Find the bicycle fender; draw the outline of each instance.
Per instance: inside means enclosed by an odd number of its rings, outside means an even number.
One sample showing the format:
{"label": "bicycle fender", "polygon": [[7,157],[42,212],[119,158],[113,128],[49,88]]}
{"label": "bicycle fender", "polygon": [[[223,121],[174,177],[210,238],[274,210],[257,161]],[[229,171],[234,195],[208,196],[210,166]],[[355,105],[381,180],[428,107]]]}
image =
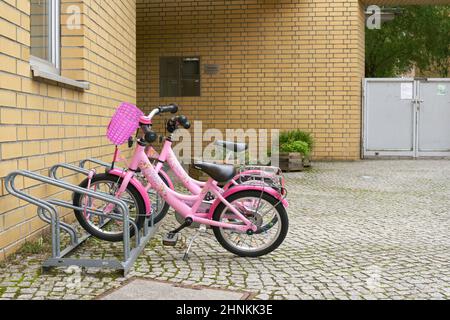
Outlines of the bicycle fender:
{"label": "bicycle fender", "polygon": [[[226,199],[232,195],[243,191],[256,191],[263,192],[263,191],[269,194],[282,203],[285,208],[289,208],[289,204],[288,201],[281,196],[277,191],[271,188],[265,188],[258,186],[254,186],[245,185],[241,186],[236,186],[226,191],[222,196]],[[213,214],[221,202],[220,199],[216,199],[212,206],[209,213]]]}
{"label": "bicycle fender", "polygon": [[[151,203],[147,191],[140,181],[133,177],[130,181],[130,182],[138,191],[142,197],[144,201],[147,215],[151,213]],[[122,178],[122,179],[125,178],[126,173],[123,171],[118,169],[114,169],[108,172],[108,173],[115,176]]]}

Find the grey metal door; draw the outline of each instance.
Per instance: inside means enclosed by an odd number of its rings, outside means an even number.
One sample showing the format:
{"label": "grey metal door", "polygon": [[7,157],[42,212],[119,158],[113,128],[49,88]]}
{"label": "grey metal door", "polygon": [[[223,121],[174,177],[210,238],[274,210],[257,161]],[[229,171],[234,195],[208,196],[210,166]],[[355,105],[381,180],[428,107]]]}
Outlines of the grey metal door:
{"label": "grey metal door", "polygon": [[450,152],[450,79],[445,80],[441,79],[431,79],[425,82],[421,81],[418,84],[418,95],[420,100],[417,104],[418,118],[418,152],[417,156],[448,156]]}
{"label": "grey metal door", "polygon": [[[414,85],[414,79],[366,79],[364,97],[365,101],[364,116],[365,129],[364,136],[364,154],[366,157],[381,156],[414,156],[414,143],[415,145],[414,125],[416,121],[416,115],[411,102],[413,97]],[[406,86],[411,87],[411,99],[406,99],[402,94],[402,86],[404,91]]]}
{"label": "grey metal door", "polygon": [[422,81],[411,79],[365,79],[364,84],[364,114],[363,151],[364,157],[415,157],[438,156],[450,156],[450,79],[430,79]]}

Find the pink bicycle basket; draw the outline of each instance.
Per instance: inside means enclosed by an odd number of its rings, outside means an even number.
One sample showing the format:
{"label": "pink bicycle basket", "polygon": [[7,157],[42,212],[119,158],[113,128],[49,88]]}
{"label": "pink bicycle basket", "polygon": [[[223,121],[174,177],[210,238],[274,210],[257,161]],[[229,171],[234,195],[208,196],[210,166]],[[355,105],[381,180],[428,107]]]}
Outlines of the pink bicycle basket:
{"label": "pink bicycle basket", "polygon": [[110,123],[108,127],[107,134],[108,139],[114,144],[118,146],[124,144],[136,131],[139,127],[139,123],[140,119],[144,114],[139,108],[134,105],[127,103],[122,103],[117,110]]}

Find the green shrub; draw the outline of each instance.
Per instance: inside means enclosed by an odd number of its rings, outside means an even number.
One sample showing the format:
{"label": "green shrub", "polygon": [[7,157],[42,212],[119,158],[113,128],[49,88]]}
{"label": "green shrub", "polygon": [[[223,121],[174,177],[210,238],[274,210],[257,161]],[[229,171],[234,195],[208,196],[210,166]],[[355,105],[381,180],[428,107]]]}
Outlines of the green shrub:
{"label": "green shrub", "polygon": [[288,153],[295,152],[301,153],[306,156],[310,155],[313,149],[314,145],[314,141],[313,136],[309,133],[299,130],[292,130],[294,131],[282,132],[280,135],[280,152],[284,152]]}
{"label": "green shrub", "polygon": [[288,142],[280,146],[280,152],[287,153],[300,153],[306,156],[310,156],[311,151],[307,143],[303,141],[294,141],[292,142]]}
{"label": "green shrub", "polygon": [[302,141],[307,143],[311,151],[314,147],[314,143],[315,144],[312,134],[304,131],[298,130],[292,130],[294,131],[282,132],[280,135],[280,146],[286,143],[296,141]]}

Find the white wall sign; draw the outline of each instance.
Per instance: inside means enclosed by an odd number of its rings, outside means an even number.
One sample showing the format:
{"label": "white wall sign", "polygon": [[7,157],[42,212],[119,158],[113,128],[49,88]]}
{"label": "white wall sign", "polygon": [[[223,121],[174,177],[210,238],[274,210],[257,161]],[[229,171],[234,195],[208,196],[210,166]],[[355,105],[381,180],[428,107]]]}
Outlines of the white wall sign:
{"label": "white wall sign", "polygon": [[448,92],[447,87],[445,84],[439,84],[438,87],[438,96],[443,96],[447,95]]}
{"label": "white wall sign", "polygon": [[402,83],[401,86],[401,99],[404,100],[412,100],[413,98],[413,83]]}

